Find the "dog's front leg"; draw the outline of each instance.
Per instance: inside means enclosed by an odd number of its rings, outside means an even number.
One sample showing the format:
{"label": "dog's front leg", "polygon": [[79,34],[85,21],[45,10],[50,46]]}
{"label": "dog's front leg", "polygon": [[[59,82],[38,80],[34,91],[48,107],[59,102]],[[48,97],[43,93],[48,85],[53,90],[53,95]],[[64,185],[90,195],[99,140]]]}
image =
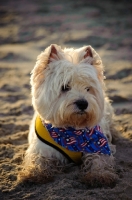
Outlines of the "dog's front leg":
{"label": "dog's front leg", "polygon": [[108,155],[96,154],[98,153],[90,154],[88,153],[84,155],[82,159],[83,161],[83,163],[81,167],[81,180],[88,185],[91,186],[97,187],[98,186],[111,186],[115,185],[117,179],[117,175],[116,175],[114,167],[115,167],[114,158],[112,155]]}

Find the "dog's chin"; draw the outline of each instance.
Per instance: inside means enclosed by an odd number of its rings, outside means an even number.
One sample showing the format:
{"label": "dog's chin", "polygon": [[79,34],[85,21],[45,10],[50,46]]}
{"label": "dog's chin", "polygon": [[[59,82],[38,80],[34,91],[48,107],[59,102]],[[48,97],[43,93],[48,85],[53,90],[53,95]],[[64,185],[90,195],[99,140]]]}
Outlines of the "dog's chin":
{"label": "dog's chin", "polygon": [[80,112],[82,111],[75,113],[76,114],[72,116],[72,123],[74,123],[75,127],[78,128],[82,128],[89,127],[89,128],[93,127],[96,123],[96,118],[92,112],[91,114],[86,112]]}
{"label": "dog's chin", "polygon": [[98,117],[93,114],[95,113],[90,113],[82,111],[79,111],[77,112],[72,113],[66,117],[65,115],[64,119],[57,125],[56,123],[57,126],[66,127],[72,127],[78,129],[87,128],[85,127],[91,128],[96,125],[97,125],[98,119],[96,118]]}
{"label": "dog's chin", "polygon": [[77,112],[72,115],[71,116],[71,120],[70,121],[73,127],[74,126],[76,128],[84,128],[90,125],[90,123],[88,121],[87,113],[85,112],[80,111],[78,112]]}

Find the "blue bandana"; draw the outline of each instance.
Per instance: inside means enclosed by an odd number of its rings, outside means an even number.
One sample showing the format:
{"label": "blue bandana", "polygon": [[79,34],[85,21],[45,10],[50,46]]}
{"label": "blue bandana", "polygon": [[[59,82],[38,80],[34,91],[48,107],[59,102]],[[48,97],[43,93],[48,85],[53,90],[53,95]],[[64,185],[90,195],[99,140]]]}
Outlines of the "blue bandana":
{"label": "blue bandana", "polygon": [[95,153],[106,154],[110,155],[111,154],[107,139],[101,131],[100,126],[95,126],[94,128],[90,129],[86,128],[77,130],[71,127],[67,128],[60,128],[52,127],[52,125],[50,124],[44,124],[50,134],[50,135],[54,141],[63,147],[71,151],[77,152],[90,153]]}

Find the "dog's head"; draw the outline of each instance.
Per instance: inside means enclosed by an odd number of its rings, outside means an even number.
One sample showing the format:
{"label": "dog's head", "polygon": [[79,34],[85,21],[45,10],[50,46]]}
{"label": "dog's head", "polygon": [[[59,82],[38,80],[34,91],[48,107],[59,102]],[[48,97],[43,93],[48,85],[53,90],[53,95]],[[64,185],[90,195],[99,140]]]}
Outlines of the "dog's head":
{"label": "dog's head", "polygon": [[39,55],[35,66],[32,72],[31,78],[32,92],[32,101],[34,108],[43,119],[48,122],[56,126],[60,127],[64,127],[71,126],[75,128],[93,127],[95,125],[100,122],[103,115],[104,107],[104,94],[103,90],[104,86],[103,78],[103,69],[102,62],[99,56],[91,46],[87,46],[79,49],[61,49],[61,47],[56,45],[52,45]]}

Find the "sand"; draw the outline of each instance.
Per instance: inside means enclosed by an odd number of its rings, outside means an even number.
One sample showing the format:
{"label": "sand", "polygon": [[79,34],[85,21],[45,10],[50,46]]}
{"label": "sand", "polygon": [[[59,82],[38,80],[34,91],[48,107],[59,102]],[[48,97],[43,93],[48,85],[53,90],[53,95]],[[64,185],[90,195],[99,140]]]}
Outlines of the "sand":
{"label": "sand", "polygon": [[[24,199],[45,200],[118,200],[128,200],[132,199],[132,14],[132,5],[131,1],[103,0],[99,1],[87,0],[80,0],[76,1],[72,0],[63,1],[59,0],[27,0],[1,0],[0,3],[0,200]],[[67,172],[59,175],[51,183],[43,184],[28,183],[18,184],[17,180],[17,176],[22,166],[21,165],[24,153],[28,146],[27,140],[29,125],[33,115],[33,109],[31,104],[30,85],[30,73],[35,63],[37,55],[52,43],[56,43],[65,47],[73,47],[77,48],[89,44],[93,46],[99,53],[102,58],[105,67],[106,85],[108,90],[107,94],[113,102],[116,116],[116,127],[121,136],[115,143],[117,147],[116,160],[116,170],[119,178],[116,184],[111,187],[94,188],[90,188],[86,185],[80,182],[78,176],[79,169],[76,165],[67,170]]]}

